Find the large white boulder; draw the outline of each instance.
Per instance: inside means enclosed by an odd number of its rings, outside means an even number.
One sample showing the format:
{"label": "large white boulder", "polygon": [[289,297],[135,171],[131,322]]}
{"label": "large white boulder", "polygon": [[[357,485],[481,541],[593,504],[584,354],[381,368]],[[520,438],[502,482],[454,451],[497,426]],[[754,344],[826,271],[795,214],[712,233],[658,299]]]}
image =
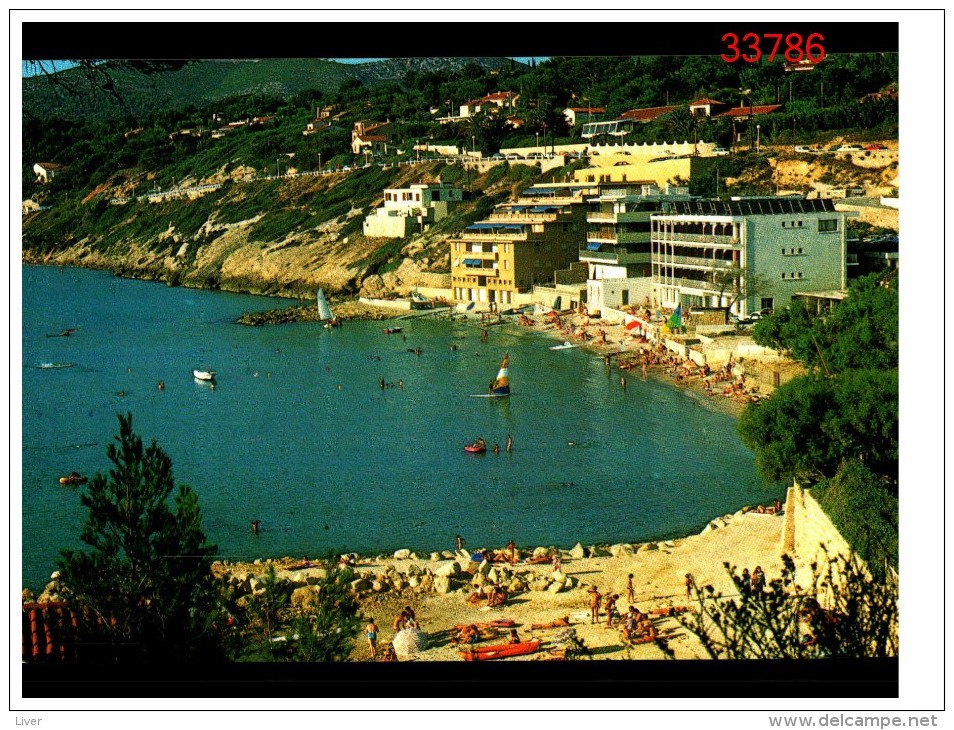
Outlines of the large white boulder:
{"label": "large white boulder", "polygon": [[434,574],[439,577],[452,576],[458,575],[461,571],[461,566],[455,561],[451,561],[446,564],[439,566],[434,570]]}

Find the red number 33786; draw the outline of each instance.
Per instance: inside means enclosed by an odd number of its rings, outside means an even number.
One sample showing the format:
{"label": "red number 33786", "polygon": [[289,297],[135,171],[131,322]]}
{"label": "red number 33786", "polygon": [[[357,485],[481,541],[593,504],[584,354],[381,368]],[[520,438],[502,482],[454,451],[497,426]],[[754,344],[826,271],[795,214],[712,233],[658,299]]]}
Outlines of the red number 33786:
{"label": "red number 33786", "polygon": [[[740,60],[750,63],[756,63],[765,55],[770,62],[774,60],[784,40],[784,48],[782,54],[787,62],[796,63],[806,59],[815,64],[825,59],[825,49],[821,42],[826,39],[819,33],[812,33],[805,39],[798,33],[783,34],[779,33],[766,33],[761,36],[755,33],[745,33],[740,40],[737,34],[729,32],[724,34],[721,39],[730,53],[719,55],[727,63],[734,63]],[[767,50],[763,55],[762,45],[763,41]]]}

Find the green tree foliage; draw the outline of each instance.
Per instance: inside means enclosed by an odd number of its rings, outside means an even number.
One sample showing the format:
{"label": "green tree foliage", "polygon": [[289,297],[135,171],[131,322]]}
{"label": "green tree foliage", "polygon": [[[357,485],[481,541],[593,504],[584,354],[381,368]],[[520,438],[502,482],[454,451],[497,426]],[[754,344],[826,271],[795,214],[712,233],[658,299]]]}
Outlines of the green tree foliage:
{"label": "green tree foliage", "polygon": [[854,460],[867,464],[880,474],[896,480],[898,453],[898,390],[897,371],[848,371],[835,378],[806,376],[794,379],[777,389],[770,398],[746,408],[738,422],[738,429],[744,443],[755,451],[757,468],[764,478],[772,482],[793,477],[812,479],[834,476],[844,462]]}
{"label": "green tree foliage", "polygon": [[846,540],[866,563],[874,576],[879,579],[885,579],[885,566],[898,570],[898,498],[890,490],[890,485],[878,474],[860,462],[854,462],[847,465],[833,478],[813,487],[812,494]]}
{"label": "green tree foliage", "polygon": [[338,662],[347,660],[361,629],[361,621],[359,617],[359,606],[350,588],[350,583],[354,578],[354,572],[346,568],[337,568],[330,571],[327,577],[316,585],[317,601],[306,608],[293,620],[292,628],[299,638],[293,649],[292,658],[297,661],[318,662]]}
{"label": "green tree foliage", "polygon": [[217,657],[217,638],[209,625],[218,596],[212,582],[211,559],[217,547],[206,542],[196,493],[184,485],[175,486],[170,457],[154,442],[147,448],[132,429],[132,415],[119,416],[119,433],[106,452],[113,465],[108,474],[97,473],[80,499],[89,512],[80,536],[90,551],[64,550],[58,565],[74,611],[85,613],[89,620],[80,625],[80,640],[106,642],[116,660],[157,662],[210,660]]}
{"label": "green tree foliage", "polygon": [[724,564],[737,590],[736,594],[727,596],[715,591],[712,585],[699,586],[692,582],[691,591],[698,607],[697,611],[679,617],[680,623],[699,638],[708,655],[714,659],[802,659],[824,657],[889,657],[898,655],[898,590],[895,582],[874,580],[856,557],[827,557],[824,565],[811,564],[811,581],[806,585],[798,585],[794,562],[784,554],[781,576],[769,581],[763,590],[754,589],[734,565]]}
{"label": "green tree foliage", "polygon": [[359,613],[360,607],[349,585],[356,575],[348,568],[329,568],[325,576],[308,589],[313,591],[309,600],[296,607],[291,606],[292,585],[277,577],[274,566],[270,565],[255,595],[243,597],[232,611],[239,619],[228,632],[231,658],[238,661],[269,661],[334,662],[347,661],[361,628]]}
{"label": "green tree foliage", "polygon": [[829,314],[816,316],[800,302],[794,302],[789,307],[758,323],[753,328],[753,339],[759,344],[784,351],[810,368],[835,373],[851,369],[889,369],[898,367],[898,291],[897,278],[887,278],[881,274],[872,274],[852,282],[847,298],[835,306]]}

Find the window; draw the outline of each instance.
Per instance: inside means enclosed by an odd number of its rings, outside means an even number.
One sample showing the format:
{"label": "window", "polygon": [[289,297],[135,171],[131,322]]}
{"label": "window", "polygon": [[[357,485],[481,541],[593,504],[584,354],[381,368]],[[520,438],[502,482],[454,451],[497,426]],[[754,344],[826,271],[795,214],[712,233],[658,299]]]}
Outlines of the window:
{"label": "window", "polygon": [[798,227],[802,227],[803,225],[803,221],[798,221],[797,224]]}
{"label": "window", "polygon": [[623,289],[621,296],[621,302],[624,306],[629,304],[629,290]]}
{"label": "window", "polygon": [[798,248],[797,251],[797,252],[800,256],[803,252],[803,250],[802,248]]}
{"label": "window", "polygon": [[781,274],[781,279],[785,280],[786,278],[786,274],[784,273]]}
{"label": "window", "polygon": [[509,265],[509,259],[505,259],[504,262],[504,268],[505,270],[509,270],[510,266]]}
{"label": "window", "polygon": [[818,228],[819,232],[837,232],[837,219],[819,219],[818,224]]}

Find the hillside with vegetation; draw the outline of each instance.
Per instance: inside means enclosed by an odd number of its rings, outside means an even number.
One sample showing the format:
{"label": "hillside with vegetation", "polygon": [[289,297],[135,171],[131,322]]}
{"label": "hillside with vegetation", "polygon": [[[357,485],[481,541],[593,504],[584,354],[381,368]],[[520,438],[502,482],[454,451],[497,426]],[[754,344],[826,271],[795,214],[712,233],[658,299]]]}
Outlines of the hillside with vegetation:
{"label": "hillside with vegetation", "polygon": [[[320,59],[288,59],[94,65],[25,81],[24,90],[22,193],[41,207],[23,218],[23,260],[97,267],[174,284],[278,294],[307,295],[318,285],[343,296],[438,282],[449,270],[446,239],[537,180],[566,179],[584,160],[542,175],[537,164],[500,163],[469,171],[458,161],[428,161],[437,145],[480,150],[487,157],[500,148],[581,142],[579,127],[569,128],[561,110],[567,106],[603,106],[609,119],[628,109],[668,104],[684,106],[634,130],[627,142],[702,139],[728,146],[735,131],[751,147],[753,128],[724,118],[691,118],[684,105],[703,94],[733,105],[785,102],[778,112],[759,117],[759,149],[712,159],[707,173],[691,181],[691,192],[706,195],[768,194],[781,188],[809,190],[840,180],[885,195],[897,187],[897,161],[874,164],[870,155],[798,157],[790,145],[880,139],[897,148],[897,55],[830,56],[811,73],[786,74],[780,62],[739,69],[709,58],[556,58],[529,66],[502,59],[401,59],[351,66]],[[452,216],[424,233],[399,240],[365,239],[361,220],[382,202],[383,188],[437,180],[462,183],[466,201]],[[465,102],[502,89],[518,94],[514,126],[499,115],[479,114],[452,125],[438,122]],[[356,122],[390,122],[387,153],[354,156],[350,139]],[[135,201],[136,196],[218,184],[200,196]],[[58,164],[65,171],[44,185],[36,180],[34,162]],[[302,134],[322,109],[328,115],[312,134]],[[334,174],[290,176],[320,170]]]}

